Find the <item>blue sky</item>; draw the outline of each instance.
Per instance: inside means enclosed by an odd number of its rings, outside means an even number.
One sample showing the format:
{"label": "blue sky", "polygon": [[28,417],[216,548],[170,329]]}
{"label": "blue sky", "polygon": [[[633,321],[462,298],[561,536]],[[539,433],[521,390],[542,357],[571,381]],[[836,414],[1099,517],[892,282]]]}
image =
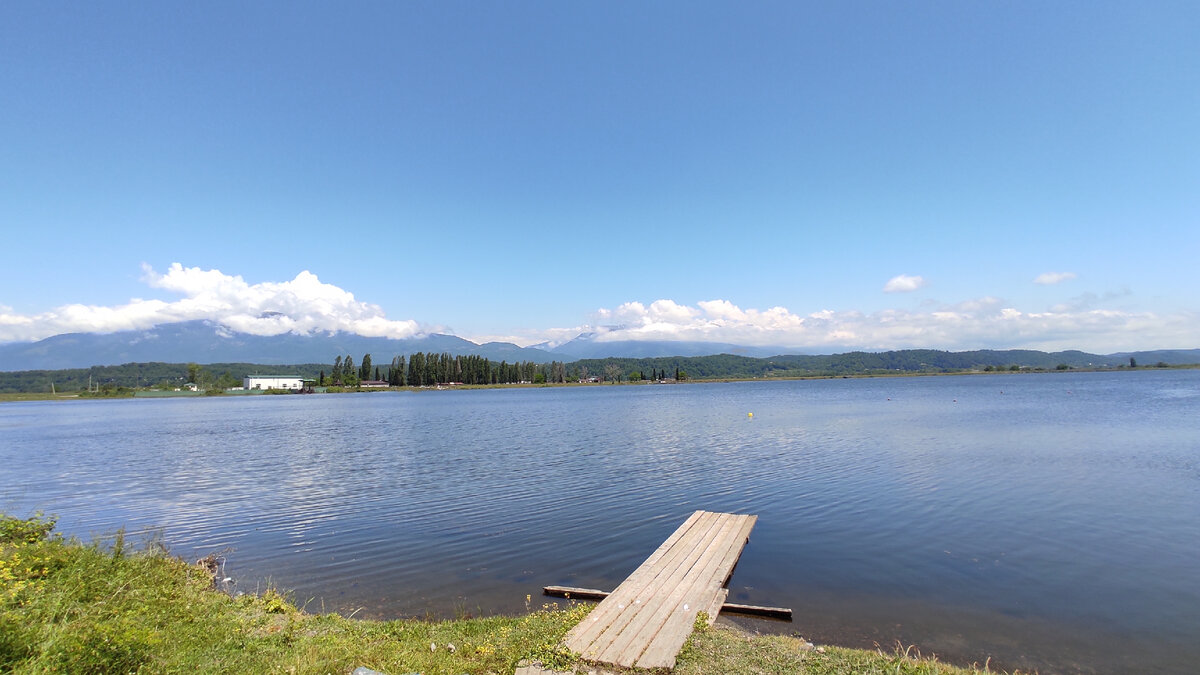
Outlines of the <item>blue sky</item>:
{"label": "blue sky", "polygon": [[6,255],[0,270],[0,341],[31,340],[66,331],[142,328],[163,321],[203,317],[253,332],[344,330],[400,336],[431,330],[529,344],[598,329],[609,339],[704,339],[828,351],[858,348],[1077,348],[1094,351],[1200,347],[1200,6],[1193,3],[890,2],[806,3],[357,3],[350,8],[311,3],[166,3],[6,3],[0,7],[0,216]]}

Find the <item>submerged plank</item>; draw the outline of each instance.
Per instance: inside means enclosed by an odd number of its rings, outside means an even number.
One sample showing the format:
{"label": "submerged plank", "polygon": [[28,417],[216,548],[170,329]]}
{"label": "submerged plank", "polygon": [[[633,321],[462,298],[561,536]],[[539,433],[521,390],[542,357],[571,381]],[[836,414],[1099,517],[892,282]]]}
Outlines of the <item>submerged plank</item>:
{"label": "submerged plank", "polygon": [[[727,602],[723,600],[721,606],[717,610],[721,613],[737,614],[763,617],[789,621],[793,618],[793,612],[792,608],[754,605]],[[594,600],[601,600],[609,596],[610,592],[601,590],[566,586],[551,585],[543,587],[544,595],[573,599]],[[709,611],[710,618],[715,618],[719,612]]]}

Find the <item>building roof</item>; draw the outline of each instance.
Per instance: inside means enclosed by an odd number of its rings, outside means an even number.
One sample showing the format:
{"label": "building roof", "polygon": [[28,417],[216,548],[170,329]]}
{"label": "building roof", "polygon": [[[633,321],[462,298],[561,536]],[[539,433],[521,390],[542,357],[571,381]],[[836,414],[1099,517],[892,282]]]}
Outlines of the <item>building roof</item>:
{"label": "building roof", "polygon": [[263,379],[306,379],[302,376],[298,375],[247,375],[246,378]]}

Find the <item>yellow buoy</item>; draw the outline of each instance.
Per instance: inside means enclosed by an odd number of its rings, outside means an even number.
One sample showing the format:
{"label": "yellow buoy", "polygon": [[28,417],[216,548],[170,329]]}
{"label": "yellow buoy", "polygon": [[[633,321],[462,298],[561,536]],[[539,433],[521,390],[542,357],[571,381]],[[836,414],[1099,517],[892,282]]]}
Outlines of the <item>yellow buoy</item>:
{"label": "yellow buoy", "polygon": [[751,412],[749,412],[748,415],[749,418],[753,418],[753,413]]}

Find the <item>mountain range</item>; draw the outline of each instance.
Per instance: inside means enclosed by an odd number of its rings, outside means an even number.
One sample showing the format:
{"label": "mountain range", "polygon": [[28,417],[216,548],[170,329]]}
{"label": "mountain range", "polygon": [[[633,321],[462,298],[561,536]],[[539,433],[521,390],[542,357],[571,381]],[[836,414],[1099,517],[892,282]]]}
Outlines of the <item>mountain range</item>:
{"label": "mountain range", "polygon": [[458,355],[479,355],[497,361],[531,361],[542,363],[561,358],[539,349],[522,348],[512,343],[494,342],[479,344],[452,335],[432,334],[406,339],[364,336],[343,332],[302,335],[293,333],[265,336],[234,332],[216,323],[202,320],[164,324],[149,329],[108,333],[74,333],[57,335],[30,343],[12,343],[0,345],[0,371],[82,368],[137,362],[202,363],[242,362],[263,364],[332,363],[335,357],[351,355],[357,360],[369,352],[378,363],[385,363],[395,356],[421,352],[450,353]]}
{"label": "mountain range", "polygon": [[[191,321],[159,325],[150,329],[109,333],[75,333],[58,335],[34,342],[0,344],[0,371],[50,370],[151,362],[180,363],[252,363],[266,365],[313,363],[332,363],[335,357],[350,355],[357,360],[370,353],[376,363],[385,364],[395,356],[424,352],[476,355],[495,361],[547,363],[551,361],[574,361],[582,359],[688,357],[727,354],[739,357],[762,358],[796,353],[781,347],[760,347],[708,342],[642,341],[602,341],[599,333],[585,333],[557,347],[547,344],[522,347],[506,342],[475,343],[453,335],[430,334],[404,339],[368,337],[342,332],[302,335],[291,333],[263,336],[234,332],[219,324],[207,321]],[[1065,362],[1075,365],[1117,366],[1133,357],[1145,365],[1161,362],[1173,365],[1200,363],[1200,349],[1119,353],[1099,356],[1075,351],[1050,353],[1029,350],[1012,350],[994,353],[996,364],[1015,363],[1032,366]],[[926,350],[904,350],[910,354]]]}

